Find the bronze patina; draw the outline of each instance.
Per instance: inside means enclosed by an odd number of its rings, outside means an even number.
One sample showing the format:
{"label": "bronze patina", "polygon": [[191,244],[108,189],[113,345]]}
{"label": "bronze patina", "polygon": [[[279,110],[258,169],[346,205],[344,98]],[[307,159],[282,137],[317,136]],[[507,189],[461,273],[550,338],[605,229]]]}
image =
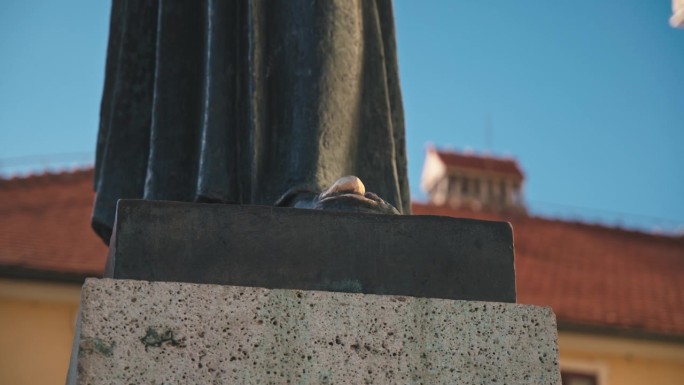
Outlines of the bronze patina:
{"label": "bronze patina", "polygon": [[[214,202],[355,210],[386,213],[408,213],[410,209],[406,164],[404,123],[398,72],[392,4],[389,0],[186,1],[174,0],[149,1],[115,0],[113,4],[97,149],[93,227],[107,243],[111,234],[117,200],[123,198],[193,202]],[[356,178],[338,179],[346,175],[357,175],[374,194],[362,191]]]}

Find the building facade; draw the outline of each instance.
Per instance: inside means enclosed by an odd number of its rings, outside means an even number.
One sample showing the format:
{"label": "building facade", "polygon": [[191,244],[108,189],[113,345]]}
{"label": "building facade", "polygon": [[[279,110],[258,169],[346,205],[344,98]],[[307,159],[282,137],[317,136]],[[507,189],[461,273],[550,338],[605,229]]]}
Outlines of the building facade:
{"label": "building facade", "polygon": [[[684,383],[684,238],[530,216],[527,212],[523,196],[524,174],[515,160],[481,155],[453,153],[431,149],[427,153],[422,184],[430,197],[429,202],[413,204],[413,213],[511,221],[514,231],[518,302],[552,307],[557,317],[559,333],[560,363],[566,385],[626,385],[637,384],[678,385]],[[0,384],[64,384],[78,308],[80,285],[87,276],[102,276],[107,249],[90,228],[89,222],[93,199],[91,169],[54,174],[46,174],[0,181],[0,342]]]}
{"label": "building facade", "polygon": [[[609,385],[654,384],[671,385],[684,383],[684,236],[666,236],[584,223],[537,217],[528,214],[523,197],[524,174],[515,159],[438,150],[430,147],[426,154],[421,185],[428,196],[427,203],[413,203],[413,213],[419,215],[439,215],[511,222],[514,233],[518,302],[552,307],[557,317],[559,333],[560,363],[564,385]],[[465,189],[471,193],[464,197],[464,189],[457,181],[467,179],[482,186],[492,181],[507,185],[499,191],[510,197],[502,200],[499,195],[482,193],[482,189]]]}

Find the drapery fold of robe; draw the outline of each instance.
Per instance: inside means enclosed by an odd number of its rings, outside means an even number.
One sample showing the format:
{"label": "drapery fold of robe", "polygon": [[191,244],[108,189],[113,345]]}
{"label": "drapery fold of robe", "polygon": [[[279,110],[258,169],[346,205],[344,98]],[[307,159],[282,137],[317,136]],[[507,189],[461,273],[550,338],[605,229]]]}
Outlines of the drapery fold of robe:
{"label": "drapery fold of robe", "polygon": [[342,176],[351,174],[360,177],[367,187],[404,213],[409,212],[409,194],[406,167],[404,122],[398,72],[392,5],[390,0],[294,0],[272,1],[246,0],[158,1],[114,0],[113,5],[96,158],[95,183],[96,195],[92,223],[97,233],[108,243],[115,215],[116,200],[123,198],[201,202],[249,203],[270,205],[289,190],[304,189],[320,191]]}

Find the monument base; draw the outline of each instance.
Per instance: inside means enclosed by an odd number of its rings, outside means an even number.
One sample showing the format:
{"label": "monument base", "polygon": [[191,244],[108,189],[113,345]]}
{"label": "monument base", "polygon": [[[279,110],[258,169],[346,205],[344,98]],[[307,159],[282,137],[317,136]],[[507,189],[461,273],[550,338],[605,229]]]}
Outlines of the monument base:
{"label": "monument base", "polygon": [[343,293],[108,279],[90,279],[83,285],[79,329],[68,384],[135,384],[139,383],[254,384],[285,383],[346,384],[448,383],[469,384],[560,384],[555,317],[550,308],[515,304]]}
{"label": "monument base", "polygon": [[516,302],[514,253],[512,228],[509,223],[433,216],[383,215],[263,206],[131,200],[119,200],[117,208],[116,220],[105,274],[107,278],[289,289],[395,295],[477,301]]}

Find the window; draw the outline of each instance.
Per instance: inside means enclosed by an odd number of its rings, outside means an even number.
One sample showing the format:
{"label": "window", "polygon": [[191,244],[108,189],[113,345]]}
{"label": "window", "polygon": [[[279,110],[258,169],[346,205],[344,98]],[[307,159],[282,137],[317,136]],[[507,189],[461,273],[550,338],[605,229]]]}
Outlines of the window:
{"label": "window", "polygon": [[448,178],[449,182],[448,191],[449,196],[455,195],[458,194],[457,187],[457,180],[458,180],[457,176],[453,176],[453,175]]}
{"label": "window", "polygon": [[562,385],[598,385],[598,380],[596,374],[591,374],[575,372],[567,371],[561,371],[561,375]]}
{"label": "window", "polygon": [[561,379],[562,385],[608,385],[608,368],[604,362],[594,360],[586,361],[561,360],[560,364],[561,370]]}
{"label": "window", "polygon": [[487,187],[486,188],[487,194],[487,198],[490,202],[494,200],[494,198],[496,195],[494,191],[494,182],[492,179],[488,179],[486,182]]}

